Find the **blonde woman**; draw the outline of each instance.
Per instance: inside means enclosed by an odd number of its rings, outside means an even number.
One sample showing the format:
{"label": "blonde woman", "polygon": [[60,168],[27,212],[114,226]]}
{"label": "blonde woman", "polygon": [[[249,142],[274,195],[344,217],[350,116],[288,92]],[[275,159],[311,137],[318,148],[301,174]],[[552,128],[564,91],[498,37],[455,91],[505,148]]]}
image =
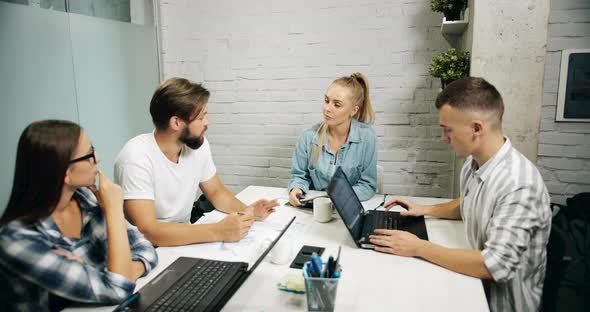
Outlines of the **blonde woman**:
{"label": "blonde woman", "polygon": [[341,166],[361,201],[370,199],[376,191],[376,163],[377,159],[376,144],[376,134],[370,125],[374,120],[374,114],[369,95],[369,87],[367,78],[361,73],[354,74],[334,80],[327,90],[324,98],[323,111],[323,122],[303,132],[293,155],[292,161],[291,180],[288,187],[290,193],[289,201],[292,206],[301,206],[300,197],[310,190],[325,190],[336,168]]}

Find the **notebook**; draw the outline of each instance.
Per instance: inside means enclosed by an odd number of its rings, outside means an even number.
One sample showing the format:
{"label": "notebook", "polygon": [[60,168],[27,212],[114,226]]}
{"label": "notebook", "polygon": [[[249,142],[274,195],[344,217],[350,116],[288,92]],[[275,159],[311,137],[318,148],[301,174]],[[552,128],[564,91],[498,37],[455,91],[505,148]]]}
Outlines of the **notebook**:
{"label": "notebook", "polygon": [[328,198],[328,194],[326,192],[322,191],[309,190],[307,193],[305,193],[303,197],[299,199],[301,203],[305,203],[312,202],[314,199],[324,197]]}
{"label": "notebook", "polygon": [[219,311],[261,262],[293,222],[295,218],[294,216],[277,237],[259,257],[255,263],[248,269],[248,263],[242,262],[231,262],[196,258],[180,257],[140,290],[139,297],[126,307],[131,311]]}
{"label": "notebook", "polygon": [[338,167],[328,187],[328,194],[341,218],[348,229],[356,245],[361,248],[367,248],[371,249],[375,247],[369,240],[369,235],[373,234],[374,230],[380,228],[401,230],[410,232],[422,239],[428,240],[424,217],[402,216],[397,212],[379,211],[375,210],[365,211],[361,203],[341,167]]}

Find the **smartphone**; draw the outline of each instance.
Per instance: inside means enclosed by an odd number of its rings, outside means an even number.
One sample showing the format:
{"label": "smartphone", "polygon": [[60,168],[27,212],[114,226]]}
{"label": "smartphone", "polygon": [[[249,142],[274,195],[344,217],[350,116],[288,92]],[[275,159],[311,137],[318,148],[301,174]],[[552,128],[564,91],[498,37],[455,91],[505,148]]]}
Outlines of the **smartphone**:
{"label": "smartphone", "polygon": [[318,254],[320,257],[325,249],[326,248],[322,247],[304,245],[299,251],[298,253],[291,264],[290,263],[290,268],[301,269],[305,263],[305,262],[310,261],[311,257],[311,256],[314,252]]}

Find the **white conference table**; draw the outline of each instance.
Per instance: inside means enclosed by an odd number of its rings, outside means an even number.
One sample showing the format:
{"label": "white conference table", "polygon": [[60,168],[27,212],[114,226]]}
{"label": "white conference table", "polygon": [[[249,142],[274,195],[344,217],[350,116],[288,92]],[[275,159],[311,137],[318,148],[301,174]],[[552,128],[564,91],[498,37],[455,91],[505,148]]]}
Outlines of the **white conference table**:
{"label": "white conference table", "polygon": [[[337,254],[338,246],[342,247],[340,262],[342,273],[338,286],[335,310],[341,311],[489,311],[481,280],[450,271],[420,259],[403,257],[357,248],[336,212],[332,221],[325,223],[314,222],[312,211],[281,205],[273,215],[269,216],[264,226],[285,224],[295,215],[295,221],[282,237],[292,242],[292,259],[303,245],[326,247],[322,259]],[[297,294],[279,290],[276,285],[282,277],[290,273],[301,274],[301,270],[289,269],[290,261],[282,265],[272,264],[267,256],[224,307],[222,311],[305,311],[307,307],[305,294]],[[253,263],[258,254],[263,250],[259,241],[250,240],[250,246],[246,241],[224,248],[232,244],[216,243],[202,244],[179,247],[158,247],[159,264],[150,274],[137,281],[137,291],[180,256],[210,258]],[[451,248],[468,248],[462,221],[445,220],[425,218],[429,241]],[[237,195],[240,200],[249,204],[261,198],[287,200],[287,190],[283,188],[249,186]],[[420,204],[432,204],[446,201],[445,199],[414,197],[406,197]],[[115,306],[107,307],[91,307],[92,311],[111,311]],[[89,306],[70,307],[68,311],[87,311]],[[239,255],[240,251],[250,254],[245,259]],[[376,195],[379,199],[374,200],[378,205],[384,195]],[[260,236],[264,230],[259,227],[257,231]]]}

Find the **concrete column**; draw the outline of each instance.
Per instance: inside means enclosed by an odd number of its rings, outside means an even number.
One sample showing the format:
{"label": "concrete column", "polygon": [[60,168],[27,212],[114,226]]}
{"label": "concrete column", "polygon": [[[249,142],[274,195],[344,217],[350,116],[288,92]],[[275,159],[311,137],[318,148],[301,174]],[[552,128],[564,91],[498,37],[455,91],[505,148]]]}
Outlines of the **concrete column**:
{"label": "concrete column", "polygon": [[528,0],[524,1],[502,0],[478,0],[471,3],[471,10],[473,33],[471,52],[471,76],[481,76],[496,86],[504,99],[505,109],[503,124],[504,133],[511,138],[513,145],[521,152],[532,161],[536,163],[542,102],[544,69],[546,52],[549,9],[549,0]]}

